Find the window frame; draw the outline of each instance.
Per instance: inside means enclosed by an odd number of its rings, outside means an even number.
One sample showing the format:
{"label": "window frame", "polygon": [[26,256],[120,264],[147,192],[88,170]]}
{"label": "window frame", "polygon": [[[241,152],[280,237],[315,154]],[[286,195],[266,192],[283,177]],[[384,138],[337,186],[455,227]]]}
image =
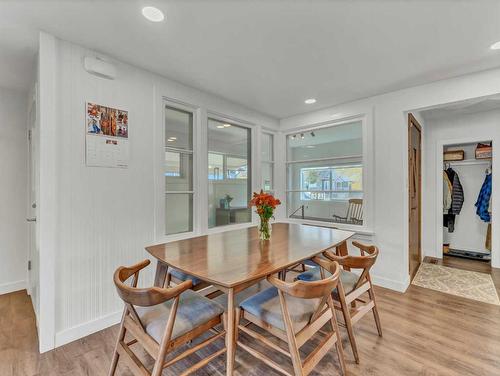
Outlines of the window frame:
{"label": "window frame", "polygon": [[[260,133],[259,147],[260,169],[260,185],[262,185],[263,179],[262,180],[263,165],[265,164],[270,165],[271,169],[271,190],[265,192],[273,194],[276,190],[275,172],[276,152],[276,133],[266,130],[262,129]],[[271,137],[271,159],[269,160],[262,159],[262,136],[267,135]],[[265,187],[261,187],[262,189]]]}
{"label": "window frame", "polygon": [[[370,236],[374,234],[373,227],[373,170],[374,164],[373,141],[373,129],[367,125],[372,123],[372,116],[371,109],[365,108],[364,112],[351,113],[337,119],[325,121],[287,129],[282,134],[281,142],[283,150],[285,173],[284,185],[283,189],[284,197],[286,202],[284,206],[283,220],[290,223],[310,224],[330,227],[334,226],[340,229],[354,231],[359,234],[364,234]],[[364,201],[363,208],[363,225],[356,225],[337,223],[329,221],[310,219],[289,218],[288,213],[288,194],[295,190],[289,190],[289,171],[288,167],[290,163],[319,162],[317,161],[351,159],[354,157],[359,157],[363,168],[363,197]],[[300,133],[304,133],[331,127],[343,125],[357,122],[361,122],[362,128],[362,155],[353,156],[348,156],[337,158],[321,158],[308,160],[294,161],[289,160],[287,142],[288,136]]]}
{"label": "window frame", "polygon": [[[155,185],[157,194],[155,196],[155,238],[159,241],[168,241],[193,237],[197,235],[200,230],[197,219],[197,215],[199,208],[199,200],[198,183],[199,167],[197,161],[200,153],[197,148],[200,138],[199,130],[200,114],[200,108],[193,105],[162,96],[159,105],[161,109],[158,113],[162,116],[158,120],[159,126],[155,127],[154,138],[155,136],[158,153],[157,164],[155,171]],[[167,190],[165,178],[165,151],[177,152],[181,154],[191,155],[192,159],[192,190],[172,191]],[[192,195],[192,230],[173,234],[166,234],[166,196],[169,194],[188,194]],[[165,139],[166,125],[165,120],[167,107],[171,109],[193,114],[192,115],[192,150],[172,147],[166,145]],[[180,175],[183,175],[182,166],[182,155],[180,158]]]}
{"label": "window frame", "polygon": [[[260,147],[260,140],[257,139],[258,134],[257,130],[258,126],[252,123],[230,116],[218,112],[207,110],[204,120],[204,131],[205,139],[204,152],[206,159],[205,168],[207,172],[204,182],[208,183],[208,155],[209,151],[208,146],[208,124],[209,120],[213,120],[221,122],[226,122],[249,130],[250,149],[248,166],[250,182],[248,184],[248,195],[250,200],[252,194],[256,189],[257,172],[255,170],[254,165],[258,165],[260,158],[257,161],[257,142]],[[200,187],[200,194],[204,194],[205,198],[202,221],[203,223],[203,233],[208,234],[222,232],[234,229],[251,227],[257,223],[257,218],[253,210],[251,212],[251,217],[249,222],[241,223],[236,223],[209,228],[208,203],[208,184],[204,186]],[[225,165],[223,169],[228,169]]]}

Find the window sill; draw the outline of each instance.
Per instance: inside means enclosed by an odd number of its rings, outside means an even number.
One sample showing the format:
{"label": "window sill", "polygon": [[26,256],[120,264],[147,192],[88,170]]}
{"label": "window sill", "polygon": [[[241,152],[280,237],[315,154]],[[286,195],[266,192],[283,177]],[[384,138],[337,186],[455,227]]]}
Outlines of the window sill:
{"label": "window sill", "polygon": [[342,230],[350,231],[354,232],[358,235],[372,236],[375,234],[373,230],[366,228],[367,227],[346,224],[329,222],[324,221],[308,220],[296,219],[290,218],[280,219],[281,222],[294,223],[315,225],[329,227],[333,227]]}
{"label": "window sill", "polygon": [[176,234],[160,236],[156,238],[156,244],[166,243],[193,238],[210,234],[220,233],[228,231],[247,228],[252,227],[257,225],[257,223],[251,222],[247,222],[245,223],[233,224],[215,227],[209,229],[205,232],[195,233],[197,232],[188,232]]}

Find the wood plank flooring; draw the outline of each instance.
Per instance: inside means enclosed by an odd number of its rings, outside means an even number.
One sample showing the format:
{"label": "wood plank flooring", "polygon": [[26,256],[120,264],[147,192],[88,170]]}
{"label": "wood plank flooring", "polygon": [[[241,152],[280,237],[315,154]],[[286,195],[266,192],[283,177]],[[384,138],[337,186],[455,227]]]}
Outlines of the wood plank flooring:
{"label": "wood plank flooring", "polygon": [[[359,366],[354,363],[345,331],[341,328],[344,335],[343,342],[347,359],[348,375],[378,375],[382,376],[401,375],[500,375],[500,307],[449,295],[411,285],[405,294],[381,288],[376,290],[384,334],[384,338],[378,338],[372,316],[364,317],[355,329],[361,360]],[[24,291],[0,296],[0,376],[49,375],[106,375],[118,330],[117,325],[42,355],[38,355],[34,316],[29,298]],[[275,375],[274,371],[246,353],[238,349],[235,375]],[[500,270],[472,261],[445,258],[441,264],[472,270],[491,272],[498,292],[500,284]],[[335,375],[340,373],[335,355],[333,351],[319,363],[313,375]],[[221,357],[200,371],[196,375],[225,375],[225,357]],[[180,374],[180,369],[192,363],[186,361],[177,368],[164,371],[164,375]],[[199,359],[220,348],[220,342],[195,357]],[[117,374],[129,376],[130,372],[124,367],[120,367]],[[280,362],[287,362],[286,358],[278,354],[272,357]],[[242,336],[245,342],[255,346],[248,337]],[[152,363],[143,352],[138,352],[142,358]],[[430,258],[425,262],[433,262]]]}

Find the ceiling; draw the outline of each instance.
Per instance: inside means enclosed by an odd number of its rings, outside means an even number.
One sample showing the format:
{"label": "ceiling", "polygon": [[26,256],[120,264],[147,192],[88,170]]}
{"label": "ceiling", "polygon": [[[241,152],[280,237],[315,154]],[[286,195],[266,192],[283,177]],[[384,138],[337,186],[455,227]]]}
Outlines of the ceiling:
{"label": "ceiling", "polygon": [[448,104],[434,108],[420,111],[421,116],[427,121],[451,117],[495,110],[500,109],[500,95],[494,95],[492,96],[476,98],[469,100]]}
{"label": "ceiling", "polygon": [[[180,82],[221,96],[277,118],[281,118],[348,101],[484,69],[500,66],[500,51],[491,51],[488,46],[500,39],[500,2],[488,0],[425,0],[417,1],[393,0],[295,1],[275,0],[247,1],[243,0],[113,1],[40,1],[19,0],[0,2],[0,86],[27,89],[32,76],[38,29],[163,75]],[[164,11],[167,20],[162,23],[150,23],[142,17],[140,10],[144,5],[154,5]],[[312,97],[317,98],[317,104],[305,105],[303,100]]]}

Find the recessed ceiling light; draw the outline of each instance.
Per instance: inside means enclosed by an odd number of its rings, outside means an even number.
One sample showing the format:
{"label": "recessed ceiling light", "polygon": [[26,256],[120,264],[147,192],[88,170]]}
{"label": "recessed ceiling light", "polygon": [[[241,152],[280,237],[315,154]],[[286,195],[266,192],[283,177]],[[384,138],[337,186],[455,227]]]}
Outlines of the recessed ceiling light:
{"label": "recessed ceiling light", "polygon": [[499,41],[495,43],[490,46],[490,49],[495,50],[499,50],[500,48],[500,41]]}
{"label": "recessed ceiling light", "polygon": [[316,99],[312,98],[308,98],[310,99],[306,99],[304,102],[307,104],[312,104],[316,103]]}
{"label": "recessed ceiling light", "polygon": [[177,140],[177,137],[171,136],[173,137],[169,137],[169,139],[176,140]]}
{"label": "recessed ceiling light", "polygon": [[147,6],[142,9],[142,13],[145,18],[152,22],[159,22],[163,21],[165,17],[164,16],[163,12],[157,8],[151,6]]}
{"label": "recessed ceiling light", "polygon": [[217,125],[216,127],[219,129],[221,129],[225,128],[224,125]]}
{"label": "recessed ceiling light", "polygon": [[228,128],[226,127],[231,127],[231,124],[226,123],[222,125],[224,126],[222,127]]}
{"label": "recessed ceiling light", "polygon": [[173,142],[176,140],[172,139],[168,138],[170,139],[167,139],[167,142]]}

